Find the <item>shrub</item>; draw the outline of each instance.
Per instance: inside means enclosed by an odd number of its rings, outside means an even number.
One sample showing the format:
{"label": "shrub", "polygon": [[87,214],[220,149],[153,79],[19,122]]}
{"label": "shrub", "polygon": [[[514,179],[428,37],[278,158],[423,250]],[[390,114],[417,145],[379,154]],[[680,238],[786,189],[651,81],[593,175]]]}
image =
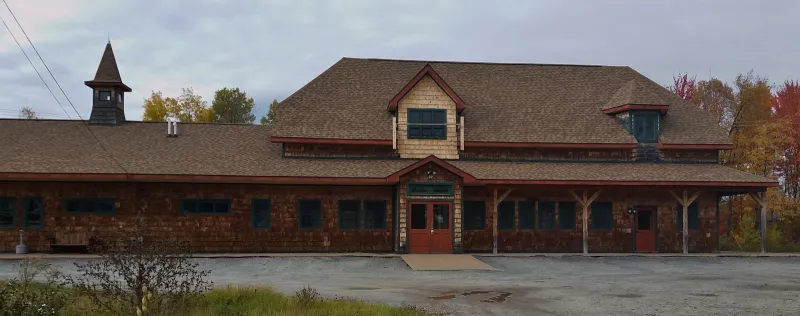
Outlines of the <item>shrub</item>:
{"label": "shrub", "polygon": [[314,305],[319,299],[320,295],[318,291],[309,286],[305,286],[299,290],[294,293],[295,302],[300,306],[306,307]]}
{"label": "shrub", "polygon": [[[17,269],[18,278],[5,283],[0,283],[0,316],[59,315],[70,302],[70,296],[68,292],[60,287],[55,280],[58,273],[52,266],[37,259],[27,258],[21,261]],[[33,283],[38,276],[45,276],[45,284]]]}

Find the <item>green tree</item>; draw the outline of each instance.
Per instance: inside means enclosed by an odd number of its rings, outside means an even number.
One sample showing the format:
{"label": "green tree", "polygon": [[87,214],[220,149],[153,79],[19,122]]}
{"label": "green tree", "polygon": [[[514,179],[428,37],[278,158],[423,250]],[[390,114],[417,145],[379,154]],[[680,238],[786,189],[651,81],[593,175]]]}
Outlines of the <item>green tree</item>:
{"label": "green tree", "polygon": [[255,115],[251,113],[254,106],[254,102],[253,98],[248,98],[246,92],[242,91],[238,88],[223,88],[216,91],[211,108],[215,115],[216,122],[223,123],[235,123],[252,124],[255,120]]}
{"label": "green tree", "polygon": [[34,119],[39,119],[39,118],[35,111],[31,108],[27,106],[23,106],[20,110],[19,113],[19,117],[25,119],[33,120]]}
{"label": "green tree", "polygon": [[279,104],[279,103],[275,98],[270,105],[269,108],[267,115],[261,117],[260,122],[263,125],[268,124],[273,122],[275,118],[275,110]]}
{"label": "green tree", "polygon": [[143,121],[165,121],[170,115],[179,118],[181,122],[213,122],[217,119],[214,111],[208,107],[207,102],[205,101],[190,88],[182,89],[182,93],[178,98],[164,97],[161,92],[154,91],[149,98],[144,99],[143,109],[144,107]]}

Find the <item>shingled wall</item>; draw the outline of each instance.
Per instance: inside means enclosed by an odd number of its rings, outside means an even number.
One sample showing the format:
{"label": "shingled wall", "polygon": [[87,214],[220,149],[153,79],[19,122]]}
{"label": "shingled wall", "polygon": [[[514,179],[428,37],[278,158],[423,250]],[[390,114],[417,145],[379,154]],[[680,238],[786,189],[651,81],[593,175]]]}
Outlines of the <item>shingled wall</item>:
{"label": "shingled wall", "polygon": [[[425,76],[399,101],[397,112],[398,121],[397,142],[398,151],[401,158],[424,158],[432,154],[442,159],[458,159],[458,136],[456,126],[456,107],[455,103],[430,76]],[[436,109],[446,109],[447,139],[408,139],[407,114],[409,108]]]}

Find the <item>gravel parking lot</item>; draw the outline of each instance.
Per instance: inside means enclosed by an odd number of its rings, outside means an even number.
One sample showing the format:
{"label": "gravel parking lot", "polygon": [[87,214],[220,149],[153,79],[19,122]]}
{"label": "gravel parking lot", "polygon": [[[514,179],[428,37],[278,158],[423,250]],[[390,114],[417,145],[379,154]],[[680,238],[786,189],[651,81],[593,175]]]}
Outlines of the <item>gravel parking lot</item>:
{"label": "gravel parking lot", "polygon": [[[397,305],[410,304],[432,311],[449,315],[742,315],[800,315],[800,258],[703,258],[610,257],[602,258],[574,257],[549,258],[545,257],[489,257],[479,258],[499,271],[468,272],[464,271],[444,272],[411,271],[400,258],[236,258],[198,259],[204,267],[212,269],[211,277],[217,286],[232,285],[267,285],[288,293],[309,284],[328,297],[348,297]],[[11,278],[16,261],[3,259],[0,263],[0,278]],[[65,272],[75,272],[71,260],[50,260]]]}

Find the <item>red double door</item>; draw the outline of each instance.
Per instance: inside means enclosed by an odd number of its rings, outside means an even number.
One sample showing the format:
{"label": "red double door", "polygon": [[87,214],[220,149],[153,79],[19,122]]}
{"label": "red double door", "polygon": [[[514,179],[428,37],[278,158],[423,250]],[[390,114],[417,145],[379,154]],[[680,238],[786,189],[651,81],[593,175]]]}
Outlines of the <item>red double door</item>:
{"label": "red double door", "polygon": [[409,253],[452,253],[452,203],[446,202],[411,202],[408,207],[409,231]]}
{"label": "red double door", "polygon": [[635,250],[638,252],[655,252],[656,230],[656,212],[652,209],[638,209],[636,212],[636,221]]}

